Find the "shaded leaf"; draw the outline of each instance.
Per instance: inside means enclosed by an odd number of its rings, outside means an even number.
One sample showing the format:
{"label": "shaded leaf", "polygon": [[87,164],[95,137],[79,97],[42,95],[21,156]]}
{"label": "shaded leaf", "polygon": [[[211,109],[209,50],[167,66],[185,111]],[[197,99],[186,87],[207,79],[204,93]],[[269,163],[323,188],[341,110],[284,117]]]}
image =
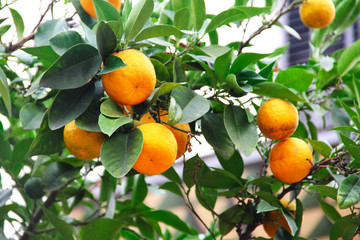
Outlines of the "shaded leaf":
{"label": "shaded leaf", "polygon": [[77,44],[84,43],[84,41],[79,33],[75,31],[65,31],[57,34],[49,40],[50,45],[55,52],[59,55],[63,55],[68,49]]}
{"label": "shaded leaf", "polygon": [[46,217],[51,224],[56,228],[57,232],[59,232],[65,240],[72,240],[74,239],[72,235],[73,235],[73,228],[71,225],[60,219],[53,213],[45,207],[42,207],[42,209]]}
{"label": "shaded leaf", "polygon": [[58,189],[62,187],[72,178],[79,174],[80,168],[76,168],[68,164],[60,162],[53,162],[44,170],[42,178],[43,178],[43,182],[45,186],[44,190],[49,191],[57,190]]}
{"label": "shaded leaf", "polygon": [[54,19],[45,22],[41,24],[40,25],[37,30],[35,37],[35,46],[40,46],[49,45],[49,40],[58,33],[62,32],[68,29],[69,28],[67,22],[63,19]]}
{"label": "shaded leaf", "polygon": [[264,83],[260,83],[253,86],[254,90],[253,93],[263,96],[271,97],[276,98],[283,98],[287,99],[291,101],[297,101],[304,102],[304,100],[286,87],[278,83],[266,82],[262,82]]}
{"label": "shaded leaf", "polygon": [[126,124],[134,122],[132,118],[125,115],[118,118],[111,118],[107,117],[102,114],[100,114],[98,122],[98,124],[102,132],[110,136],[120,127],[125,125]]}
{"label": "shaded leaf", "polygon": [[117,45],[117,39],[114,32],[112,30],[110,26],[105,23],[106,22],[101,21],[97,28],[96,33],[97,46],[100,54],[104,63],[106,61],[108,57],[115,49]]}
{"label": "shaded leaf", "polygon": [[100,239],[105,240],[112,240],[117,237],[120,231],[122,226],[121,222],[113,219],[105,218],[101,218],[93,221],[86,225],[84,229],[84,234],[82,238],[84,240],[96,240]]}
{"label": "shaded leaf", "polygon": [[10,117],[12,113],[11,108],[11,102],[9,88],[7,80],[7,77],[5,73],[1,67],[0,68],[0,94],[9,115]]}
{"label": "shaded leaf", "polygon": [[98,74],[98,75],[102,75],[108,73],[109,73],[123,67],[127,66],[122,60],[122,59],[114,55],[110,55],[107,59],[107,60],[104,67]]}
{"label": "shaded leaf", "polygon": [[148,191],[147,184],[145,181],[145,177],[143,174],[139,174],[133,190],[132,199],[132,205],[135,206],[141,204],[145,199],[147,195]]}
{"label": "shaded leaf", "polygon": [[337,240],[341,239],[346,240],[350,240],[355,234],[359,226],[359,221],[356,216],[352,215],[348,215],[337,220],[333,225],[330,230],[330,240]]}

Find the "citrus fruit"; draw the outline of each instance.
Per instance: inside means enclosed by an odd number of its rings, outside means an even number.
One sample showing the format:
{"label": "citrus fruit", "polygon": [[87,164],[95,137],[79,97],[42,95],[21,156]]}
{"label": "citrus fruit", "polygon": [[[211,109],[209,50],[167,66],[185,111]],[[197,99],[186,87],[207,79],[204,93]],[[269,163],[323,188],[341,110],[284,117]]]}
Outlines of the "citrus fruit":
{"label": "citrus fruit", "polygon": [[260,130],[265,137],[276,140],[282,139],[291,136],[295,131],[297,127],[298,123],[298,112],[294,105],[287,101],[282,99],[275,98],[267,101],[259,108],[257,115],[257,122]]}
{"label": "citrus fruit", "polygon": [[65,125],[63,136],[64,136],[64,142],[66,147],[69,151],[72,154],[76,157],[83,160],[90,160],[96,158],[100,156],[100,152],[101,146],[105,139],[106,138],[104,134],[100,132],[94,132],[88,131],[78,128],[75,124],[75,120]]}
{"label": "citrus fruit", "polygon": [[156,76],[154,67],[148,57],[138,50],[132,49],[129,49],[112,54],[122,59],[127,66],[106,74],[102,75],[102,81],[104,89],[110,98],[119,104],[124,105],[136,105],[145,101],[151,94],[155,87],[156,81]]}
{"label": "citrus fruit", "polygon": [[42,179],[38,177],[31,177],[25,182],[24,186],[24,190],[27,195],[32,199],[40,199],[45,193],[44,189],[44,185]]}
{"label": "citrus fruit", "polygon": [[300,181],[308,175],[312,167],[313,158],[311,149],[308,144],[304,141],[298,138],[287,138],[275,144],[271,150],[269,159],[271,171],[276,178],[285,183],[295,183]]}
{"label": "citrus fruit", "polygon": [[171,167],[176,158],[177,150],[177,145],[176,140],[174,136],[169,129],[161,124],[157,123],[148,123],[139,126],[138,129],[142,131],[144,141],[142,150],[133,168],[140,173],[151,175],[161,174],[162,173]]}
{"label": "citrus fruit", "polygon": [[[177,142],[177,154],[176,159],[180,158],[186,151],[187,150],[188,142],[188,134],[178,129],[181,129],[190,133],[191,129],[188,123],[182,123],[184,124],[180,124],[172,125],[175,127],[173,127],[169,125],[163,125],[165,126],[172,132]],[[156,122],[156,120],[152,117],[150,113],[146,113],[141,117],[140,121],[146,123]],[[168,118],[168,116],[167,111],[161,111],[160,114],[160,119],[165,122],[167,122]]]}
{"label": "citrus fruit", "polygon": [[[88,14],[94,18],[98,17],[96,15],[96,14],[94,6],[92,0],[80,0],[80,3],[82,7]],[[121,0],[108,0],[108,2],[110,2],[112,4],[119,10],[121,6]]]}
{"label": "citrus fruit", "polygon": [[299,11],[300,17],[304,25],[311,28],[323,28],[327,26],[334,20],[335,16],[335,8],[333,2],[330,0],[305,0],[300,7]]}
{"label": "citrus fruit", "polygon": [[[267,212],[265,215],[265,219],[263,223],[263,226],[266,233],[272,238],[274,237],[278,229],[279,224],[280,225],[290,233],[292,233],[290,228],[284,216],[281,211],[282,210],[272,210],[274,211]],[[295,216],[296,212],[296,204],[293,202],[290,203],[286,200],[281,200],[282,205],[286,208]]]}

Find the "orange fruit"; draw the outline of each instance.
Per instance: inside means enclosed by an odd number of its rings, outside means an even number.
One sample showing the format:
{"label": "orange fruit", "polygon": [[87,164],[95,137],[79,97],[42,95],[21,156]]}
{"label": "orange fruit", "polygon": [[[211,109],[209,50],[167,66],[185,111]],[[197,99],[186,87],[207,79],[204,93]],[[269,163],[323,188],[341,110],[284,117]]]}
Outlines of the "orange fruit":
{"label": "orange fruit", "polygon": [[[186,151],[188,146],[188,134],[185,132],[178,130],[179,129],[189,132],[191,131],[190,125],[187,123],[182,123],[184,124],[180,124],[172,125],[175,127],[173,127],[169,125],[163,125],[166,127],[172,132],[177,142],[177,154],[176,159],[180,158]],[[141,117],[140,121],[146,123],[156,122],[156,120],[152,117],[150,113],[146,113]],[[165,122],[169,121],[168,120],[168,116],[167,111],[161,111],[160,114],[160,119]]]}
{"label": "orange fruit", "polygon": [[150,175],[154,175],[162,173],[171,167],[176,158],[177,150],[177,145],[176,140],[174,136],[169,129],[161,124],[157,123],[149,123],[138,126],[138,129],[140,129],[143,135],[144,140],[142,150],[133,168],[140,173]]}
{"label": "orange fruit", "polygon": [[294,105],[287,101],[282,99],[275,98],[267,101],[259,108],[257,115],[257,123],[260,129],[264,136],[271,139],[278,140],[291,136],[295,131],[297,127],[299,117],[298,112]]}
{"label": "orange fruit", "polygon": [[302,4],[299,9],[299,11],[300,17],[304,25],[311,28],[323,28],[327,26],[334,20],[335,16],[335,7],[332,1],[330,0],[307,0],[302,3]]}
{"label": "orange fruit", "polygon": [[[92,0],[80,0],[80,3],[82,7],[88,14],[94,18],[98,17],[96,15],[96,14],[94,6]],[[121,6],[121,0],[107,0],[116,7],[116,9],[120,10]]]}
{"label": "orange fruit", "polygon": [[287,138],[275,144],[271,150],[269,159],[271,171],[276,178],[285,183],[295,183],[300,181],[308,175],[312,167],[313,157],[312,152],[308,144],[304,141],[298,138]]}
{"label": "orange fruit", "polygon": [[105,139],[106,138],[104,134],[100,132],[94,132],[88,131],[78,128],[75,124],[75,120],[74,120],[66,125],[63,133],[65,146],[69,151],[72,154],[76,157],[83,160],[90,160],[96,158],[100,156],[100,152],[101,146]]}
{"label": "orange fruit", "polygon": [[[280,225],[290,233],[292,233],[290,228],[284,216],[281,211],[282,210],[272,210],[274,211],[267,212],[265,215],[265,219],[263,223],[263,226],[266,233],[272,238],[274,237],[278,229],[279,224]],[[295,216],[296,212],[296,204],[293,202],[290,203],[286,200],[281,200],[282,205],[286,208]]]}
{"label": "orange fruit", "polygon": [[132,49],[129,49],[112,54],[122,59],[127,66],[106,74],[102,75],[102,81],[105,92],[107,93],[109,97],[119,104],[124,105],[136,105],[145,101],[151,94],[155,87],[156,81],[156,76],[154,67],[148,57],[138,50]]}

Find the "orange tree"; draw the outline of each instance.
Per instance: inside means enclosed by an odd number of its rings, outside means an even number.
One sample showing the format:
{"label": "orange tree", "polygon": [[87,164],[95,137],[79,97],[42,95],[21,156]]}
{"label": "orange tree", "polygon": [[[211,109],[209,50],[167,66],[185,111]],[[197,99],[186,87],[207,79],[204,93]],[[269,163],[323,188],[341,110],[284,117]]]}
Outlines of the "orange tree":
{"label": "orange tree", "polygon": [[[132,4],[130,0],[116,1],[92,0],[97,19],[88,15],[90,1],[50,1],[32,32],[24,37],[25,24],[18,10],[12,7],[13,1],[0,1],[1,14],[8,17],[0,20],[0,86],[2,123],[8,121],[10,126],[0,125],[0,157],[1,175],[11,177],[13,182],[0,190],[0,235],[2,239],[10,231],[15,239],[209,239],[222,238],[233,230],[242,239],[255,239],[253,230],[265,222],[274,239],[304,239],[301,234],[303,206],[297,195],[305,191],[316,199],[324,213],[333,224],[329,231],[330,239],[351,239],[359,233],[360,167],[359,135],[360,131],[360,40],[325,57],[324,52],[357,20],[360,10],[360,0],[293,0],[278,1],[266,0],[260,7],[250,0],[234,0],[234,6],[216,15],[207,14],[205,0],[139,0]],[[277,71],[277,63],[287,50],[288,44],[268,54],[247,51],[253,39],[275,25],[289,30],[277,20],[282,16],[298,9],[305,24],[312,28],[311,39],[311,55],[306,64],[293,66]],[[206,230],[196,229],[167,209],[152,209],[144,203],[148,191],[147,174],[161,174],[169,180],[159,187],[180,198]],[[190,148],[192,142],[202,136],[213,147],[218,161],[217,167],[212,167],[198,155],[187,160],[182,155],[176,163],[182,170],[181,175],[171,167],[177,156]],[[218,44],[218,28],[230,24],[246,31],[253,17],[262,18],[262,25],[247,37],[224,46]],[[324,122],[330,122],[338,137],[332,141],[332,146],[320,140],[313,120],[314,114],[320,115]],[[262,167],[255,177],[245,177],[243,157],[258,152]],[[64,4],[70,11],[61,18],[44,21],[44,15]],[[72,219],[69,214],[80,205],[89,209],[84,219]],[[202,220],[193,202],[199,202],[212,216],[211,222]],[[88,173],[105,168],[99,184],[87,179]],[[232,205],[220,213],[215,206],[220,199]],[[257,111],[265,101],[275,98],[272,105],[263,107],[257,119]],[[282,205],[285,196],[296,209]],[[16,30],[12,41],[6,41],[11,29]],[[97,186],[101,187],[99,195],[90,191]],[[337,206],[329,204],[329,199],[333,199]],[[190,198],[190,192],[195,192],[196,198]],[[347,209],[346,214],[336,209]]]}

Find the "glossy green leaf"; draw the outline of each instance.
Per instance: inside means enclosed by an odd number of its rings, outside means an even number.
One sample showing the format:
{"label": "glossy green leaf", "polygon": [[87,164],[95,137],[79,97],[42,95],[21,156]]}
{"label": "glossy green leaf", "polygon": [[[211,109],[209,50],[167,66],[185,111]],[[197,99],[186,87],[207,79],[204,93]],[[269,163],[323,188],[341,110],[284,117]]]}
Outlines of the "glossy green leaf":
{"label": "glossy green leaf", "polygon": [[231,95],[240,97],[245,95],[253,90],[252,86],[247,84],[240,86],[239,85],[235,75],[233,74],[228,74],[225,80],[226,84],[229,88],[229,92]]}
{"label": "glossy green leaf", "polygon": [[221,155],[216,152],[215,153],[222,167],[226,170],[232,173],[236,176],[240,178],[242,176],[244,169],[244,162],[239,152],[238,151],[234,151],[234,153],[231,157],[230,159],[224,159]]}
{"label": "glossy green leaf", "polygon": [[135,206],[141,204],[145,199],[147,195],[148,191],[147,184],[145,181],[145,177],[143,174],[139,174],[134,187],[132,197],[132,205]]}
{"label": "glossy green leaf", "polygon": [[230,72],[233,73],[237,73],[242,70],[249,65],[258,61],[261,59],[266,57],[270,55],[270,54],[249,53],[248,53],[241,53],[236,57],[231,66],[231,68]]}
{"label": "glossy green leaf", "polygon": [[98,74],[98,75],[102,75],[116,70],[124,67],[127,66],[122,60],[122,59],[114,55],[110,55],[107,59],[106,63],[104,67]]}
{"label": "glossy green leaf", "polygon": [[351,70],[359,60],[360,58],[360,40],[358,40],[355,42],[347,48],[345,50],[341,55],[338,61],[337,69],[340,76],[343,76]]}
{"label": "glossy green leaf", "polygon": [[93,99],[94,93],[94,85],[90,84],[80,88],[65,90],[60,91],[56,96],[54,100],[52,105],[49,110],[49,125],[50,129],[55,130],[60,128],[64,126],[68,123],[80,116],[88,107]]}
{"label": "glossy green leaf", "polygon": [[17,33],[17,35],[18,41],[22,40],[25,27],[23,20],[21,16],[15,9],[11,8],[9,8],[10,12],[12,16]]}
{"label": "glossy green leaf", "polygon": [[283,98],[287,99],[291,101],[297,101],[304,102],[304,100],[289,89],[281,84],[277,83],[268,82],[265,82],[257,84],[254,87],[253,85],[254,91],[252,92],[261,96],[264,96],[276,98]]}
{"label": "glossy green leaf", "polygon": [[68,49],[77,44],[84,43],[84,41],[79,33],[75,31],[65,31],[57,34],[49,40],[50,45],[57,54],[61,56],[65,53]]}
{"label": "glossy green leaf", "polygon": [[330,221],[334,223],[335,222],[339,219],[341,218],[341,216],[335,208],[335,207],[328,203],[324,201],[319,201],[320,206],[325,215],[329,218]]}
{"label": "glossy green leaf", "polygon": [[122,222],[113,219],[105,218],[101,218],[93,221],[86,225],[84,229],[84,234],[82,238],[84,240],[96,240],[100,239],[105,240],[112,240],[117,237],[120,231],[122,226]]}
{"label": "glossy green leaf", "polygon": [[115,34],[109,25],[108,25],[103,21],[101,21],[96,31],[96,35],[97,45],[99,52],[102,57],[104,63],[105,63],[108,57],[115,49],[117,45],[117,38]]}
{"label": "glossy green leaf", "polygon": [[180,83],[168,82],[170,83],[165,83],[161,84],[161,86],[157,89],[155,93],[152,97],[150,101],[150,105],[154,104],[155,102],[158,98],[159,97],[165,94],[169,93],[174,89],[182,85]]}
{"label": "glossy green leaf", "polygon": [[238,106],[230,105],[225,107],[224,116],[224,122],[226,130],[230,138],[239,150],[241,152],[248,156],[253,152],[257,144],[259,136],[257,132],[257,128],[254,122],[249,122],[247,115],[245,110]]}
{"label": "glossy green leaf", "polygon": [[7,77],[5,73],[1,67],[0,68],[0,95],[4,103],[6,108],[9,115],[10,117],[12,113],[11,104],[10,94]]}
{"label": "glossy green leaf", "polygon": [[211,21],[207,27],[205,32],[207,33],[212,31],[218,28],[223,25],[230,23],[230,22],[241,21],[267,12],[271,8],[267,7],[263,8],[251,7],[239,6],[241,7],[237,7],[231,8],[222,12],[214,17]]}
{"label": "glossy green leaf", "polygon": [[64,239],[65,240],[73,240],[73,227],[69,224],[59,218],[51,211],[45,207],[42,207],[42,209],[45,215],[48,220],[56,229]]}
{"label": "glossy green leaf", "polygon": [[177,123],[182,119],[183,115],[181,107],[177,104],[175,99],[172,97],[170,97],[170,101],[168,111],[168,117],[167,124],[172,125],[176,124]]}
{"label": "glossy green leaf", "polygon": [[205,1],[203,0],[190,0],[191,8],[192,12],[191,17],[192,15],[192,19],[193,25],[194,23],[195,30],[199,31],[201,29],[203,25],[206,20],[206,10]]}
{"label": "glossy green leaf", "polygon": [[102,114],[100,114],[98,122],[100,128],[102,132],[110,136],[120,127],[125,125],[126,124],[134,122],[132,118],[125,115],[118,118],[111,118],[107,117]]}
{"label": "glossy green leaf", "polygon": [[159,25],[150,26],[150,27],[144,29],[136,36],[135,41],[140,41],[145,40],[150,38],[159,37],[169,36],[173,35],[176,36],[180,36],[184,34],[182,31],[177,28],[173,26],[167,25],[163,25],[159,24]]}
{"label": "glossy green leaf", "polygon": [[351,240],[353,236],[355,236],[357,230],[359,226],[359,221],[356,216],[352,215],[347,215],[337,220],[332,226],[330,230],[330,240],[337,240],[341,239],[346,240]]}
{"label": "glossy green leaf", "polygon": [[337,196],[337,189],[333,187],[321,185],[313,185],[308,187],[309,190],[314,191],[320,194],[323,198],[328,197],[333,198],[331,199],[336,200]]}
{"label": "glossy green leaf", "polygon": [[229,159],[234,155],[235,147],[229,136],[227,132],[222,118],[219,116],[211,113],[207,113],[202,117],[201,122],[201,126],[202,132],[204,136],[207,141],[221,157],[225,159],[225,160]]}
{"label": "glossy green leaf", "polygon": [[189,30],[191,15],[191,11],[189,7],[184,7],[180,9],[175,11],[174,20],[174,24],[178,29],[185,30]]}
{"label": "glossy green leaf", "polygon": [[279,208],[273,206],[267,202],[263,200],[260,200],[260,202],[257,207],[257,213],[267,212],[279,209]]}
{"label": "glossy green leaf", "polygon": [[101,132],[101,130],[98,124],[98,119],[100,114],[99,107],[99,102],[94,102],[96,103],[92,103],[86,110],[86,111],[81,114],[75,121],[76,126],[84,130],[88,131],[97,132]]}
{"label": "glossy green leaf", "polygon": [[145,25],[152,13],[154,7],[154,3],[153,0],[139,0],[136,4],[131,11],[129,16],[127,19],[125,26],[125,40],[129,40],[135,37]]}
{"label": "glossy green leaf", "polygon": [[158,188],[163,189],[169,191],[182,198],[183,198],[183,196],[179,186],[176,183],[172,182],[167,182],[165,183]]}
{"label": "glossy green leaf", "polygon": [[214,188],[209,188],[197,186],[195,192],[198,202],[206,209],[210,211],[213,209],[214,209],[217,199],[217,195],[218,189]]}
{"label": "glossy green leaf", "polygon": [[98,21],[120,21],[120,16],[119,11],[115,8],[113,4],[112,5],[109,1],[97,0],[93,0],[93,2],[96,14]]}
{"label": "glossy green leaf", "polygon": [[151,61],[154,67],[156,75],[156,78],[161,81],[171,82],[170,81],[170,75],[168,70],[164,65],[163,63],[158,60],[154,59],[155,58],[150,58]]}
{"label": "glossy green leaf", "polygon": [[42,176],[45,187],[44,189],[47,191],[51,191],[56,190],[64,186],[68,181],[80,173],[80,168],[75,168],[71,165],[60,162],[53,162],[45,169]]}
{"label": "glossy green leaf", "polygon": [[173,182],[180,184],[181,184],[181,180],[179,176],[176,171],[175,171],[173,167],[171,167],[166,171],[161,174]]}
{"label": "glossy green leaf", "polygon": [[113,135],[109,138],[104,141],[101,148],[101,160],[104,166],[109,173],[115,177],[119,178],[124,176],[131,170],[142,150],[143,138],[141,131],[136,129],[128,133],[123,133],[119,132]]}
{"label": "glossy green leaf", "polygon": [[356,175],[351,175],[342,181],[340,185],[338,190],[337,201],[339,208],[342,209],[348,208],[356,204],[360,201],[360,176]]}
{"label": "glossy green leaf", "polygon": [[332,148],[326,143],[321,141],[308,139],[306,140],[311,144],[312,148],[324,157],[326,158],[330,157],[332,150]]}
{"label": "glossy green leaf", "polygon": [[232,176],[230,177],[225,173],[223,173],[227,171],[221,171],[221,169],[215,169],[215,171],[204,171],[201,175],[201,176],[198,180],[199,185],[202,187],[220,189],[228,189],[235,185],[238,181],[237,179],[233,180]]}
{"label": "glossy green leaf", "polygon": [[198,119],[202,116],[209,111],[210,107],[209,101],[203,97],[191,90],[186,87],[182,86],[180,86],[172,90],[171,95],[173,97],[174,97],[177,103],[181,108],[183,112],[183,117],[179,124],[182,123],[186,123],[194,121]]}
{"label": "glossy green leaf", "polygon": [[316,75],[312,73],[305,69],[297,68],[290,68],[286,70],[280,70],[275,80],[276,83],[279,83],[289,88],[295,89],[296,91],[300,92],[304,92],[308,89]]}
{"label": "glossy green leaf", "polygon": [[49,45],[49,41],[52,37],[61,32],[68,30],[69,27],[67,23],[64,19],[54,19],[45,22],[41,24],[40,25],[37,30],[35,37],[35,46],[40,46]]}
{"label": "glossy green leaf", "polygon": [[37,155],[47,155],[61,152],[63,148],[63,129],[58,129],[54,131],[53,131],[49,128],[48,119],[47,115],[45,115],[42,121],[39,129],[37,133],[36,137],[31,145],[29,150],[27,154],[27,157],[29,157]]}
{"label": "glossy green leaf", "polygon": [[72,47],[59,58],[45,73],[42,78],[40,82],[40,86],[47,87],[55,89],[66,89],[77,88],[82,86],[89,82],[90,79],[95,75],[99,68],[101,64],[101,58],[98,51],[90,45],[86,44],[79,44]]}
{"label": "glossy green leaf", "polygon": [[109,98],[102,103],[100,107],[100,112],[104,115],[108,117],[109,117],[115,118],[122,117],[126,116],[123,112],[119,105],[111,99]]}
{"label": "glossy green leaf", "polygon": [[51,63],[54,63],[59,57],[59,55],[55,52],[51,46],[47,45],[45,46],[34,47],[26,48],[22,48],[21,50],[27,53],[33,55],[31,56],[36,56],[42,59]]}
{"label": "glossy green leaf", "polygon": [[217,78],[220,82],[223,82],[229,73],[230,71],[230,66],[232,58],[233,52],[231,48],[229,51],[222,55],[216,58],[214,64],[214,71]]}

